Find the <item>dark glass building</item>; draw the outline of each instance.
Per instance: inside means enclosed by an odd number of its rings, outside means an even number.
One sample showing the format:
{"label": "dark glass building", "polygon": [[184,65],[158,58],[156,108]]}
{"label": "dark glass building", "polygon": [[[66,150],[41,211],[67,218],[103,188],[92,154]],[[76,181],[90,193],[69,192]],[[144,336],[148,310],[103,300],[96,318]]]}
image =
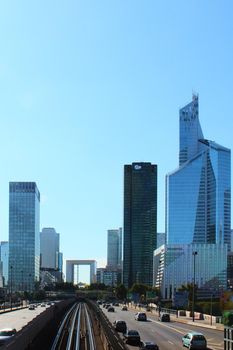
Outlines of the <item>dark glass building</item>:
{"label": "dark glass building", "polygon": [[134,163],[131,165],[125,165],[124,170],[124,248],[123,271],[123,282],[126,287],[130,287],[135,283],[140,283],[148,285],[152,285],[153,281],[153,252],[156,248],[157,216],[157,165],[142,162],[144,163]]}
{"label": "dark glass building", "polygon": [[9,269],[9,286],[13,291],[18,290],[25,290],[30,291],[34,290],[35,282],[39,281],[40,255],[39,224],[39,213],[40,195],[35,182],[10,182],[9,187]]}

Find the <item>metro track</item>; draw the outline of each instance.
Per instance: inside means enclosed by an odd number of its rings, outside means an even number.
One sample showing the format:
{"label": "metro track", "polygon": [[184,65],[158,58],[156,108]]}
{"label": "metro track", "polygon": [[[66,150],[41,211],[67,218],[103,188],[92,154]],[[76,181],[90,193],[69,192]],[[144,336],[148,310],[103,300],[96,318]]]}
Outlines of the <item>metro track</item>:
{"label": "metro track", "polygon": [[86,304],[81,302],[75,304],[69,309],[64,318],[61,324],[51,348],[51,350],[96,350],[95,338],[94,336],[92,322],[89,308]]}

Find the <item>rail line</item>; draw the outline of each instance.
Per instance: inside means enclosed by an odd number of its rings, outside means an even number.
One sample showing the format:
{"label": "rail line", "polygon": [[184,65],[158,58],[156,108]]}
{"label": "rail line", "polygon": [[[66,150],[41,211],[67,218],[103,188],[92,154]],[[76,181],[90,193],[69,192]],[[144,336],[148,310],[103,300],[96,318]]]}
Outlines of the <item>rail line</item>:
{"label": "rail line", "polygon": [[90,313],[88,306],[84,303],[76,303],[66,314],[64,318],[58,331],[52,346],[50,350],[96,350],[95,340],[94,336],[92,323]]}

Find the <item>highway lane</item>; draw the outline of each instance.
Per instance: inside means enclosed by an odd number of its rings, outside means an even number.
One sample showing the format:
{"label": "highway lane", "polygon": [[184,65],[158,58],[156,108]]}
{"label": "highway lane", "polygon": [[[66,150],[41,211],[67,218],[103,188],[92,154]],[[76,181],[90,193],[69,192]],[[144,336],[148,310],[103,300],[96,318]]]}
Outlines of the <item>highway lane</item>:
{"label": "highway lane", "polygon": [[11,312],[8,312],[0,314],[0,329],[5,328],[14,328],[18,331],[24,326],[27,324],[38,315],[43,312],[45,311],[48,306],[44,307],[39,306],[33,310],[29,310],[28,308],[16,310]]}
{"label": "highway lane", "polygon": [[[211,329],[199,327],[194,327],[196,326],[175,322],[166,323],[164,322],[159,322],[157,316],[153,316],[148,313],[148,321],[144,322],[136,321],[134,318],[135,311],[122,311],[120,307],[115,307],[115,313],[108,312],[103,307],[102,309],[112,323],[115,320],[125,320],[129,329],[134,329],[138,330],[142,340],[152,341],[156,342],[159,346],[161,350],[178,350],[183,349],[181,339],[183,335],[190,331],[197,331],[203,333],[207,339],[208,345],[208,349],[215,350],[221,350],[224,348],[223,337],[223,332]],[[138,347],[133,346],[129,346],[129,349],[134,349]]]}

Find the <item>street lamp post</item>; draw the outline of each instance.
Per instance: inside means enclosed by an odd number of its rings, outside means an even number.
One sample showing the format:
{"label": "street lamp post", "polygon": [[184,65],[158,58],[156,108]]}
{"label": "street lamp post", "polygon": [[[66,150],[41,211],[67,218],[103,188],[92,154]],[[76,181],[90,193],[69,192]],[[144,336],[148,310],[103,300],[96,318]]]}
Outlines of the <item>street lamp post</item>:
{"label": "street lamp post", "polygon": [[210,319],[210,323],[212,326],[212,320],[213,306],[212,308],[213,304],[212,306],[213,300],[213,294],[211,291],[211,298],[210,311],[211,318]]}
{"label": "street lamp post", "polygon": [[195,251],[192,253],[193,257],[193,288],[192,293],[193,291],[192,296],[192,320],[194,323],[195,318],[194,316],[194,312],[195,296],[195,260],[197,253],[197,251]]}

